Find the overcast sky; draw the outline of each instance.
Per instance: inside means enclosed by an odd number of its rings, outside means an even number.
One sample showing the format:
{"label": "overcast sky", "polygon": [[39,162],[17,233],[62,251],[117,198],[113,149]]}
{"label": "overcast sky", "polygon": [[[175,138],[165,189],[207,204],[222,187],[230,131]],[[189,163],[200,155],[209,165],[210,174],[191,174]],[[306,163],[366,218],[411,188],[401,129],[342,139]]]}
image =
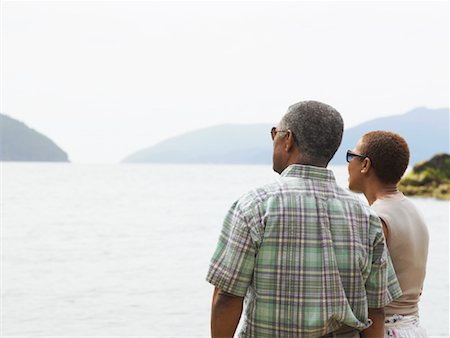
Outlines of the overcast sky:
{"label": "overcast sky", "polygon": [[30,2],[2,1],[2,112],[25,123],[50,137],[67,152],[73,162],[117,162],[131,153],[170,137],[191,130],[223,123],[277,123],[289,105],[304,99],[316,99],[332,105],[342,113],[347,128],[376,117],[404,113],[418,106],[440,108],[449,106],[449,1],[397,2],[254,2],[119,2],[115,1],[93,2]]}

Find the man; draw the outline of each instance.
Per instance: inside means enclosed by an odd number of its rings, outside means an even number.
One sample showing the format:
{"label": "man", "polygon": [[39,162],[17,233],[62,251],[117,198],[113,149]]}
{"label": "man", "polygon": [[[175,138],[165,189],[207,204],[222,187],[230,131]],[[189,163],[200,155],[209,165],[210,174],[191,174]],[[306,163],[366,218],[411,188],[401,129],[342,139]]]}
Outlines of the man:
{"label": "man", "polygon": [[384,306],[402,294],[389,261],[379,218],[368,207],[336,185],[333,173],[325,168],[340,145],[343,131],[343,119],[334,108],[316,101],[304,101],[291,106],[277,127],[272,128],[273,150],[273,169],[281,175],[277,181],[249,192],[233,204],[225,219],[217,247],[210,264],[207,280],[215,286],[211,318],[212,337],[233,337],[240,318],[245,297],[246,311],[240,337],[359,337],[361,330],[363,336],[384,337]]}

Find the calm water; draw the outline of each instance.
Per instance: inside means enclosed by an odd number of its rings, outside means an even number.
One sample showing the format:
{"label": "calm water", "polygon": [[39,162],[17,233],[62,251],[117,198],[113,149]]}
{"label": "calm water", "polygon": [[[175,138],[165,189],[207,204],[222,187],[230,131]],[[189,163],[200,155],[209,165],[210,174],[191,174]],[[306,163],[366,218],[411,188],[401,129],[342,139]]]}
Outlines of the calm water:
{"label": "calm water", "polygon": [[[2,204],[2,336],[109,337],[141,337],[208,336],[211,292],[213,288],[204,280],[210,257],[214,249],[224,215],[232,202],[248,189],[266,182],[276,177],[269,166],[159,165],[99,165],[3,163]],[[449,203],[430,199],[412,199],[428,221],[431,240],[427,277],[421,304],[422,323],[431,336],[448,336],[449,308]],[[338,182],[345,185],[347,180],[346,167],[334,167]]]}

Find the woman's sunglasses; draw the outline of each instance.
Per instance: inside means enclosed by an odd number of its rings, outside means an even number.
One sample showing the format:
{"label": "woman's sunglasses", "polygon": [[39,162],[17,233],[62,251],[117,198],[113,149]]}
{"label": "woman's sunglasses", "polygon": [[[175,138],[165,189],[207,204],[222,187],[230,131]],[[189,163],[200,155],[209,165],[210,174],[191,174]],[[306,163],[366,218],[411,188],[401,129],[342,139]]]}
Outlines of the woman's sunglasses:
{"label": "woman's sunglasses", "polygon": [[349,162],[355,157],[361,158],[362,159],[367,158],[367,156],[362,154],[358,154],[353,152],[349,150],[348,150],[346,154],[346,161]]}

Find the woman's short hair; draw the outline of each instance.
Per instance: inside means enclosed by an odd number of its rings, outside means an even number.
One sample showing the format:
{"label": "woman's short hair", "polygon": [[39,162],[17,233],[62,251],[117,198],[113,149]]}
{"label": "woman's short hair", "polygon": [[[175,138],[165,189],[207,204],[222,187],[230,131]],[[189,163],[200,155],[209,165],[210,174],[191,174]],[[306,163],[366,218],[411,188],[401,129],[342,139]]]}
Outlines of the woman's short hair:
{"label": "woman's short hair", "polygon": [[398,134],[387,131],[373,131],[365,134],[362,139],[362,147],[361,152],[369,158],[376,175],[383,183],[390,184],[394,184],[398,183],[406,170],[409,162],[410,154],[408,145],[404,138]]}

